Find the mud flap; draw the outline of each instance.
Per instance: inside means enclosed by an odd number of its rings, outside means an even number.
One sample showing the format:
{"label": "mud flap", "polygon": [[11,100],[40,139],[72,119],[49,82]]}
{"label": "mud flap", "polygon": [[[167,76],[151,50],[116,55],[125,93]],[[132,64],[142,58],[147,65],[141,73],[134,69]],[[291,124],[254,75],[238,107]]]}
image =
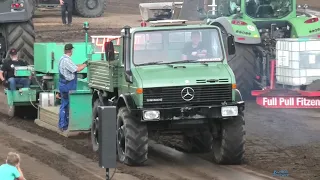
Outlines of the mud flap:
{"label": "mud flap", "polygon": [[92,101],[92,95],[90,90],[79,90],[70,92],[69,96],[70,100],[69,109],[69,125],[67,130],[63,132],[60,131],[58,127],[59,117],[59,106],[55,106],[43,107],[39,106],[38,113],[38,117],[35,121],[36,124],[42,127],[58,133],[66,137],[77,136],[81,134],[85,134],[90,133],[91,120],[92,108],[91,99]]}

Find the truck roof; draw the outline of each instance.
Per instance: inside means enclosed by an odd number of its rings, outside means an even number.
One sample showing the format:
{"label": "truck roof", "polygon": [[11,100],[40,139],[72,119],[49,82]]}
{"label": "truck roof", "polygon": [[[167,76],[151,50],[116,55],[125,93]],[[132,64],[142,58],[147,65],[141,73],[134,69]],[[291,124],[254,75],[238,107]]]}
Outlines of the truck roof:
{"label": "truck roof", "polygon": [[[165,30],[171,30],[176,29],[174,30],[185,29],[193,29],[198,28],[196,29],[207,28],[213,28],[217,27],[213,25],[208,25],[203,21],[185,21],[185,23],[181,23],[184,21],[182,20],[165,20],[163,21],[155,21],[148,23],[148,25],[144,27],[132,27],[130,31],[132,33],[140,31],[146,31]],[[123,28],[121,32],[125,32]]]}

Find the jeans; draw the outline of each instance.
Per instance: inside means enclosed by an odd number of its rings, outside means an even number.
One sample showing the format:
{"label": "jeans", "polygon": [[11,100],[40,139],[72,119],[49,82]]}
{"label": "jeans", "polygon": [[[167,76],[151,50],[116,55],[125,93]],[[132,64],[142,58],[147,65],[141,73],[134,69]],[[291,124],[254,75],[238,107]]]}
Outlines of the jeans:
{"label": "jeans", "polygon": [[62,93],[61,94],[61,103],[59,113],[59,121],[58,125],[60,129],[64,131],[68,129],[69,121],[69,93],[64,92]]}
{"label": "jeans", "polygon": [[66,10],[68,13],[67,17],[68,21],[68,24],[71,24],[72,22],[73,5],[72,1],[67,1],[65,0],[64,4],[61,7],[62,20],[63,24],[67,24],[66,19]]}
{"label": "jeans", "polygon": [[12,77],[8,79],[9,85],[10,90],[16,90],[16,85],[19,84],[23,86],[23,88],[28,88],[30,85],[30,79],[26,78],[16,78]]}

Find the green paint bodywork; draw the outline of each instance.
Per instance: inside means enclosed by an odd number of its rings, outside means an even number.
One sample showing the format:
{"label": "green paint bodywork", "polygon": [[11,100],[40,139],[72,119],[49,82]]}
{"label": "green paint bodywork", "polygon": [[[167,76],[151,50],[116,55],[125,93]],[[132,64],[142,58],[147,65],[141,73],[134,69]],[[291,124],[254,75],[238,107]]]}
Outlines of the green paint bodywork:
{"label": "green paint bodywork", "polygon": [[30,101],[31,102],[33,103],[37,101],[36,96],[37,91],[35,89],[27,88],[21,88],[21,92],[17,91],[13,91],[5,89],[5,93],[7,98],[7,104],[10,106],[21,106],[30,105]]}
{"label": "green paint bodywork", "polygon": [[[209,20],[208,24],[218,25],[226,29],[228,32],[236,37],[235,41],[239,43],[250,44],[259,44],[261,39],[258,29],[254,23],[257,22],[287,21],[292,26],[291,33],[291,38],[298,38],[303,37],[318,38],[317,35],[320,35],[320,21],[308,24],[304,22],[312,17],[302,16],[297,16],[296,4],[296,0],[292,0],[292,11],[284,17],[280,18],[253,18],[248,15],[245,10],[246,4],[246,0],[241,0],[241,6],[240,4],[241,11],[239,12],[240,16],[236,14],[232,15]],[[240,20],[248,24],[246,25],[239,25],[231,24],[232,20]],[[252,38],[251,41],[241,40],[243,41],[237,41],[237,38],[242,38],[240,37],[247,38]],[[254,26],[254,31],[253,29],[249,30],[248,26]]]}
{"label": "green paint bodywork", "polygon": [[69,94],[70,102],[69,107],[70,105],[69,114],[69,126],[68,130],[71,131],[83,131],[90,130],[91,125],[92,113],[92,107],[91,103],[92,95],[90,90],[78,90]]}
{"label": "green paint bodywork", "polygon": [[[64,45],[68,43],[72,43],[74,47],[72,59],[76,64],[81,64],[87,60],[87,56],[91,58],[92,61],[104,59],[104,54],[97,54],[93,53],[93,46],[91,43],[79,42],[73,42],[59,43],[50,42],[46,43],[34,43],[34,65],[29,67],[28,69],[20,69],[16,71],[16,76],[28,78],[32,72],[38,77],[42,78],[45,74],[53,77],[53,89],[51,92],[55,93],[59,92],[58,87],[59,76],[58,67],[58,63],[61,57],[64,53]],[[92,94],[87,82],[87,78],[80,77],[87,74],[87,68],[86,68],[78,74],[77,90],[70,92],[70,102],[69,131],[85,131],[90,130],[92,109],[91,101],[92,97]],[[7,101],[8,105],[11,106],[31,105],[30,101],[35,104],[38,103],[37,94],[42,92],[39,85],[33,85],[29,88],[23,88],[21,93],[17,90],[12,91],[6,89]],[[59,103],[56,108],[39,108],[39,111],[51,111],[52,114],[46,113],[53,117],[50,121],[55,120],[58,126],[58,116]],[[45,121],[48,119],[41,119],[41,121]],[[89,53],[86,55],[86,51]]]}
{"label": "green paint bodywork", "polygon": [[[57,43],[50,42],[46,43],[35,43],[34,46],[34,68],[37,72],[54,74],[58,74],[58,64],[61,57],[63,56],[64,52],[64,48],[65,44],[70,43],[72,43],[74,47],[72,58],[73,62],[76,64],[81,64],[87,60],[86,49],[87,47],[88,52],[92,55],[91,59],[94,60],[100,60],[101,58],[101,54],[93,54],[92,52],[93,48],[91,44],[87,44],[84,42],[75,42]],[[87,68],[80,72],[86,74],[87,72]]]}

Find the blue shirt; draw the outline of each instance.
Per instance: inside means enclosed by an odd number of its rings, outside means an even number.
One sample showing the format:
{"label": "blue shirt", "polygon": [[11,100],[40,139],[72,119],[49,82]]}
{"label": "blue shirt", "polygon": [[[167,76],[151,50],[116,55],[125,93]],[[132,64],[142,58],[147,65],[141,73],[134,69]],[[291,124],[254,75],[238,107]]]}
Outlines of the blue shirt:
{"label": "blue shirt", "polygon": [[4,164],[0,166],[0,179],[3,180],[14,180],[20,177],[20,174],[17,168],[14,166],[8,164]]}
{"label": "blue shirt", "polygon": [[77,72],[77,65],[73,62],[72,62],[71,58],[67,55],[66,54],[62,56],[59,62],[60,66],[58,67],[60,71],[60,73],[64,76],[66,80],[70,81],[74,79],[75,78],[75,74],[73,73]]}

